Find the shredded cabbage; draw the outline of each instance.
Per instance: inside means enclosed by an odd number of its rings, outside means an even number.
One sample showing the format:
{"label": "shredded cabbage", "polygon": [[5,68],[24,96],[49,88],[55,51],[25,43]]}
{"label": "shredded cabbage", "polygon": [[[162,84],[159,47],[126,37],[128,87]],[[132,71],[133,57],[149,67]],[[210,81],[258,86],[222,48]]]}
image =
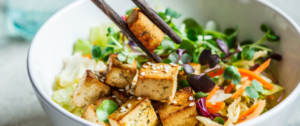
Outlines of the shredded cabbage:
{"label": "shredded cabbage", "polygon": [[225,123],[232,123],[232,124],[237,122],[239,117],[241,108],[240,107],[239,103],[241,102],[241,97],[240,97],[236,99],[229,105],[227,112],[228,110],[227,118],[228,116],[228,121]]}
{"label": "shredded cabbage", "polygon": [[71,95],[74,89],[75,89],[77,85],[76,83],[74,84],[73,85],[66,88],[60,89],[55,91],[53,95],[52,94],[52,98],[54,101],[65,109],[69,111],[73,111],[76,107],[77,106],[73,105]]}
{"label": "shredded cabbage", "polygon": [[91,54],[91,48],[93,45],[88,41],[82,39],[78,39],[78,41],[74,44],[73,49],[73,54],[75,54],[76,52],[80,52],[83,54],[81,55],[86,55]]}
{"label": "shredded cabbage", "polygon": [[91,70],[100,71],[104,70],[106,66],[105,65],[102,61],[98,61],[98,63],[93,59],[82,57],[81,53],[76,53],[72,56],[66,57],[63,58],[64,66],[63,70],[62,71],[58,76],[59,83],[57,84],[62,87],[67,87],[73,84],[78,82],[86,70],[87,69]]}
{"label": "shredded cabbage", "polygon": [[232,95],[233,94],[228,94],[224,93],[224,90],[217,90],[213,96],[212,95],[211,99],[207,100],[213,104],[215,104],[217,102],[222,102],[231,97]]}
{"label": "shredded cabbage", "polygon": [[209,118],[201,116],[196,116],[197,119],[206,126],[222,126],[222,125],[213,121]]}

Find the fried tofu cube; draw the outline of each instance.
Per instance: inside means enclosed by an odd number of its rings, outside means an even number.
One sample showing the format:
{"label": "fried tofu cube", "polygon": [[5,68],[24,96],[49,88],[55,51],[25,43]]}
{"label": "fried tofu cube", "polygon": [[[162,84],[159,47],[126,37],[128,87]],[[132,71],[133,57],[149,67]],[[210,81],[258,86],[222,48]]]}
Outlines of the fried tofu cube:
{"label": "fried tofu cube", "polygon": [[111,125],[112,126],[156,126],[156,125],[158,122],[158,118],[155,112],[153,106],[152,108],[151,102],[148,97],[133,97],[133,98],[129,100],[124,104],[117,110],[115,112],[108,116],[109,121]]}
{"label": "fried tofu cube", "polygon": [[195,126],[197,123],[198,122],[196,118],[197,114],[195,102],[193,98],[193,97],[190,86],[185,88],[177,91],[174,100],[177,102],[167,103],[162,103],[158,105],[155,105],[155,108],[157,111],[163,124],[163,126]]}
{"label": "fried tofu cube", "polygon": [[[201,65],[198,63],[187,63],[191,65],[194,70],[194,73],[192,74],[199,75],[201,74]],[[178,74],[178,82],[181,80],[185,80],[187,76],[184,71],[180,71]]]}
{"label": "fried tofu cube", "polygon": [[110,126],[110,124],[108,123],[106,123],[101,120],[100,121],[96,114],[96,109],[101,105],[103,101],[107,99],[116,102],[114,98],[110,97],[105,97],[107,98],[98,99],[97,102],[96,100],[94,104],[90,104],[85,108],[84,112],[81,117],[82,118],[93,123],[97,124],[101,126]]}
{"label": "fried tofu cube", "polygon": [[132,64],[126,64],[119,61],[117,57],[118,57],[117,54],[111,54],[109,57],[106,70],[104,72],[105,77],[106,75],[105,83],[113,87],[124,88],[128,85],[131,85],[133,80],[137,73],[137,64],[135,60]]}
{"label": "fried tofu cube", "polygon": [[142,66],[139,73],[135,91],[135,96],[149,97],[152,100],[157,100],[163,102],[170,102],[173,100],[177,87],[177,77],[179,66],[176,64],[153,63],[152,63],[148,62]]}
{"label": "fried tofu cube", "polygon": [[131,13],[126,20],[128,24],[128,26],[131,31],[139,41],[141,41],[144,46],[151,52],[153,53],[154,51],[160,44],[163,40],[165,33],[148,18],[139,8],[134,8]]}
{"label": "fried tofu cube", "polygon": [[94,102],[98,99],[108,96],[110,93],[110,87],[107,85],[99,81],[99,77],[100,78],[103,76],[98,72],[94,72],[90,70],[86,70],[86,71],[71,95],[73,104],[80,108],[83,108],[88,105]]}

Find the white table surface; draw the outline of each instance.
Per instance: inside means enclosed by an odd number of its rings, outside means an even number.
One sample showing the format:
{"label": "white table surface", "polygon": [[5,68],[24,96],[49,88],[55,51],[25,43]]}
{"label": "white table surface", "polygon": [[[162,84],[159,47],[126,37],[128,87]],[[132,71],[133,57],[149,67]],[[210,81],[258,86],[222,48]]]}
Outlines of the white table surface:
{"label": "white table surface", "polygon": [[[4,5],[4,0],[0,0],[0,101],[0,126],[51,126],[53,125],[41,107],[35,95],[31,85],[27,74],[26,63],[27,53],[30,43],[20,39],[11,38],[6,36],[6,31],[4,28],[5,24]],[[269,0],[280,8],[293,18],[298,24],[300,27],[300,6],[300,0]],[[300,126],[300,101],[298,107],[292,115],[292,117],[285,126]]]}

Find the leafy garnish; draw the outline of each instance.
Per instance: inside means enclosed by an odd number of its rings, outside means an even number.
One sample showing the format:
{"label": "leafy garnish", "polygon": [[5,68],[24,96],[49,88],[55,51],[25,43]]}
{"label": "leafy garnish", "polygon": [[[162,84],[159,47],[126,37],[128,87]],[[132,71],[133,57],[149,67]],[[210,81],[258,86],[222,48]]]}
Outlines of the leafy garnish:
{"label": "leafy garnish", "polygon": [[215,84],[211,77],[206,74],[196,75],[190,74],[190,76],[187,76],[187,80],[194,91],[198,92],[200,91],[206,93],[210,92],[215,86]]}
{"label": "leafy garnish", "polygon": [[186,75],[188,75],[194,73],[194,71],[193,67],[189,64],[183,64],[183,69]]}
{"label": "leafy garnish", "polygon": [[217,39],[216,41],[219,48],[227,57],[229,54],[229,48],[227,44],[222,40],[221,39]]}
{"label": "leafy garnish", "polygon": [[239,72],[238,73],[238,69],[234,66],[228,66],[224,71],[223,75],[224,79],[228,80],[232,80],[232,83],[236,85],[239,84],[241,80],[241,76]]}
{"label": "leafy garnish", "polygon": [[255,99],[259,98],[259,94],[258,93],[254,88],[253,86],[247,86],[245,90],[246,93],[250,98]]}
{"label": "leafy garnish", "polygon": [[134,61],[134,57],[128,54],[127,52],[121,51],[118,55],[118,57],[117,57],[120,62],[124,62],[130,64],[132,64]]}
{"label": "leafy garnish", "polygon": [[204,31],[201,25],[198,24],[196,20],[195,22],[195,20],[191,18],[188,18],[184,20],[183,23],[184,25],[185,23],[185,32],[187,32],[187,37],[189,38],[193,38],[192,42],[193,41],[197,39],[198,38],[194,38],[198,36],[196,35],[204,35]]}
{"label": "leafy garnish", "polygon": [[204,50],[203,50],[198,59],[198,62],[202,65],[207,65],[208,63],[209,68],[213,68],[214,67],[219,63],[219,59],[220,59],[218,55],[214,54],[214,55],[211,54],[211,50],[207,49],[206,49]]}
{"label": "leafy garnish", "polygon": [[198,93],[194,94],[194,98],[197,100],[203,97],[207,97],[208,95],[209,94],[199,91],[201,92],[196,92]]}
{"label": "leafy garnish", "polygon": [[186,50],[186,53],[190,54],[188,55],[193,55],[195,48],[194,43],[191,41],[185,39],[183,40],[182,41],[180,44],[179,48],[182,49]]}
{"label": "leafy garnish", "polygon": [[163,63],[167,64],[172,63],[172,60],[168,59],[170,58],[165,58],[167,59],[162,60],[162,64]]}
{"label": "leafy garnish", "polygon": [[241,58],[245,60],[251,61],[253,58],[255,53],[255,49],[248,46],[244,47],[241,53]]}
{"label": "leafy garnish", "polygon": [[172,17],[170,18],[180,18],[182,14],[170,8],[167,8],[165,12],[165,15],[170,16]]}
{"label": "leafy garnish", "polygon": [[108,116],[118,109],[118,105],[113,101],[109,100],[104,100],[100,106],[96,109],[96,114],[98,118],[104,122],[109,123],[107,116]]}
{"label": "leafy garnish", "polygon": [[215,117],[213,121],[219,123],[219,124],[224,125],[225,123],[224,119],[221,117]]}
{"label": "leafy garnish", "polygon": [[253,81],[251,82],[253,87],[254,87],[255,90],[260,93],[263,93],[263,88],[261,84],[261,82],[260,84],[257,80],[253,79],[255,80],[251,80]]}
{"label": "leafy garnish", "polygon": [[97,45],[94,45],[92,48],[91,55],[92,53],[92,59],[94,59],[98,61],[101,57],[102,51],[101,52],[101,47]]}
{"label": "leafy garnish", "polygon": [[182,88],[189,87],[189,83],[185,80],[180,80],[179,83],[181,87]]}
{"label": "leafy garnish", "polygon": [[178,58],[176,62],[174,63],[177,64],[183,55],[183,54],[187,51],[183,49],[178,49],[174,50],[171,52],[176,51],[177,55],[178,53]]}

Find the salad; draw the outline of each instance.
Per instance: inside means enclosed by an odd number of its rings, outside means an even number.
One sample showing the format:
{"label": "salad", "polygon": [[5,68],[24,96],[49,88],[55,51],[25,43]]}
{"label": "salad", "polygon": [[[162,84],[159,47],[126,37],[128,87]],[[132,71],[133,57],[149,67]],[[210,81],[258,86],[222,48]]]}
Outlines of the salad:
{"label": "salad", "polygon": [[151,52],[155,52],[164,60],[160,63],[155,63],[132,41],[125,36],[116,25],[109,23],[104,23],[99,26],[90,28],[89,39],[80,39],[74,44],[72,56],[63,57],[64,67],[60,74],[56,76],[52,98],[55,102],[68,111],[84,119],[99,125],[110,125],[114,126],[125,125],[186,125],[209,126],[231,126],[251,120],[270,110],[284,98],[284,87],[280,86],[274,71],[270,65],[271,62],[279,62],[282,58],[280,54],[273,53],[264,43],[278,42],[280,38],[270,27],[264,24],[257,28],[259,32],[263,32],[264,36],[258,40],[241,40],[237,37],[240,25],[220,31],[216,22],[212,20],[201,26],[194,18],[185,18],[179,27],[172,22],[180,18],[182,14],[168,7],[164,12],[156,12],[182,39],[181,44],[176,44],[155,25],[138,9],[136,8],[128,11],[122,18],[127,22],[130,29],[134,34]]}

